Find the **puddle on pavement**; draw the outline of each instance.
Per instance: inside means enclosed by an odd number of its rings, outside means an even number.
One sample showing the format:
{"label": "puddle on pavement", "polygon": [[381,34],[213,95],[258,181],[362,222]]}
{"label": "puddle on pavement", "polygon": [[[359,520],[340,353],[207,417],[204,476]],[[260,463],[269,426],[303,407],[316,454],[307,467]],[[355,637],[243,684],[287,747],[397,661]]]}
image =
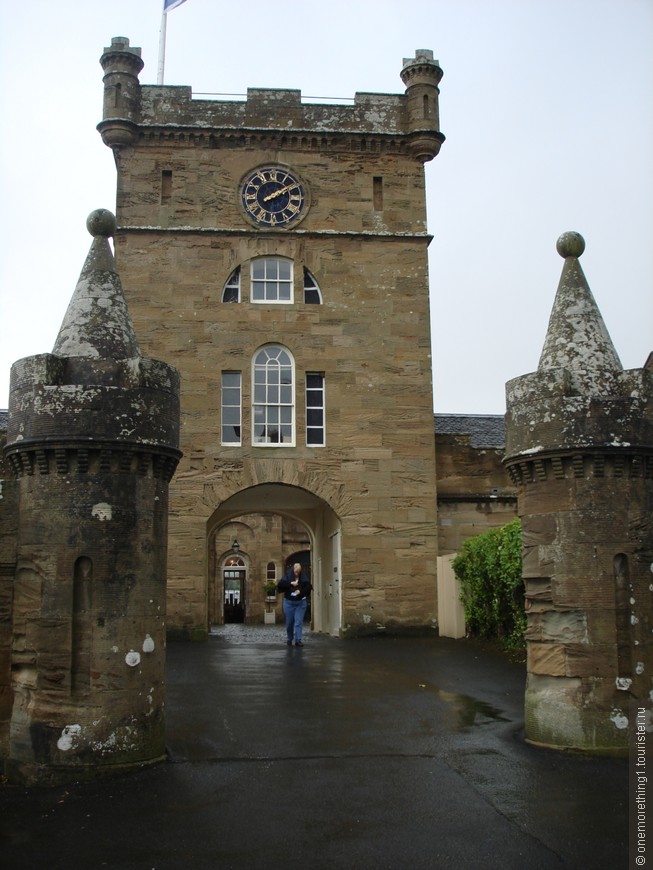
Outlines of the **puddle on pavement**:
{"label": "puddle on pavement", "polygon": [[475,726],[480,726],[494,721],[509,722],[509,718],[505,716],[501,710],[487,703],[467,695],[449,692],[437,689],[435,694],[449,705],[458,718],[457,724],[458,730],[462,731]]}

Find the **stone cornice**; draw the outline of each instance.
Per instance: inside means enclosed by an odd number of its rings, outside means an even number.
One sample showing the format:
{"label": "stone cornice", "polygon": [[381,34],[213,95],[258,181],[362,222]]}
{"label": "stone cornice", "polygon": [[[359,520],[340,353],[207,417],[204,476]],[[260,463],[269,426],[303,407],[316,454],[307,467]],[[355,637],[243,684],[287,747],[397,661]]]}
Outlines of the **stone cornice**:
{"label": "stone cornice", "polygon": [[428,245],[434,237],[428,233],[397,233],[370,231],[313,230],[280,228],[275,230],[270,229],[260,230],[255,228],[209,227],[177,226],[118,226],[116,233],[171,233],[246,236],[254,236],[258,238],[285,236],[300,236],[308,238],[331,237],[343,237],[368,240],[425,241]]}
{"label": "stone cornice", "polygon": [[137,474],[142,477],[152,476],[170,482],[182,454],[178,449],[130,443],[101,442],[58,439],[53,443],[36,440],[16,442],[5,448],[6,459],[18,479],[26,476],[75,473],[82,474],[112,473]]}
{"label": "stone cornice", "polygon": [[[261,128],[234,125],[215,128],[179,124],[159,125],[135,124],[127,118],[123,122],[133,128],[136,138],[141,145],[165,145],[201,147],[214,149],[233,148],[281,149],[296,151],[315,152],[327,149],[331,152],[347,152],[370,155],[386,153],[403,154],[412,158],[411,145],[414,132],[333,129]],[[444,134],[427,129],[420,134],[427,135],[441,144],[446,140]],[[103,127],[115,126],[120,119],[111,118],[99,123],[98,130],[102,133]]]}
{"label": "stone cornice", "polygon": [[578,449],[565,451],[553,451],[514,455],[504,460],[504,464],[513,484],[518,487],[530,484],[543,483],[549,480],[564,479],[610,478],[615,479],[653,479],[653,447],[634,447]]}

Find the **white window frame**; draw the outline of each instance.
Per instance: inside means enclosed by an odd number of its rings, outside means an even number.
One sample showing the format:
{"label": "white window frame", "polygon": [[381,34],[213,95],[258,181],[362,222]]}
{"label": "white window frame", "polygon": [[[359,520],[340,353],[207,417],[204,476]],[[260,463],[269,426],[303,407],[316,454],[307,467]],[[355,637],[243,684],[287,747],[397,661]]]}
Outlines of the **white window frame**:
{"label": "white window frame", "polygon": [[[241,371],[225,370],[221,374],[221,409],[220,432],[222,446],[242,446],[242,375]],[[237,440],[225,440],[224,436],[226,426],[235,430],[237,425],[241,437]],[[237,398],[233,394],[227,395],[226,390],[235,392],[237,390],[238,395],[237,402],[233,401],[225,402],[226,398],[233,399]],[[225,423],[225,416],[237,416],[238,423],[233,422]],[[225,381],[227,376],[231,376],[231,379],[235,379],[238,383],[226,384]],[[232,413],[232,409],[237,409],[236,414]]]}
{"label": "white window frame", "polygon": [[[305,374],[305,436],[306,446],[310,448],[319,447],[324,447],[326,444],[326,389],[325,376],[323,372],[311,372],[307,371]],[[316,411],[321,410],[322,420],[321,425],[309,424],[309,415],[311,411]],[[317,432],[321,430],[322,436],[321,441],[309,442],[309,431],[313,432]],[[319,387],[311,386],[309,389],[309,377],[320,377],[321,383]],[[321,404],[309,404],[309,392],[312,399],[316,398],[316,394],[321,394]]]}
{"label": "white window frame", "polygon": [[[294,447],[296,443],[295,406],[295,364],[293,356],[287,348],[279,344],[271,344],[260,347],[253,356],[251,368],[251,442],[253,447]],[[290,427],[287,440],[279,440],[279,430],[272,427]],[[264,430],[257,434],[257,429]]]}
{"label": "white window frame", "polygon": [[[259,257],[252,260],[250,266],[250,301],[255,304],[292,304],[294,300],[294,260],[284,257]],[[263,294],[256,299],[256,295],[259,285],[263,288]],[[287,267],[288,276],[280,277],[280,272]],[[262,275],[258,273],[262,270]]]}

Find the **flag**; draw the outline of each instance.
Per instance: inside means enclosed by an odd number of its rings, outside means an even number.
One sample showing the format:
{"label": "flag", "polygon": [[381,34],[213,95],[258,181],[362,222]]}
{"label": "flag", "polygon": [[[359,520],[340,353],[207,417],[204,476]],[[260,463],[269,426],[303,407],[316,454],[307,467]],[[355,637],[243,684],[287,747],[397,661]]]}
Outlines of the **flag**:
{"label": "flag", "polygon": [[166,13],[170,11],[185,2],[185,0],[164,0],[163,12]]}

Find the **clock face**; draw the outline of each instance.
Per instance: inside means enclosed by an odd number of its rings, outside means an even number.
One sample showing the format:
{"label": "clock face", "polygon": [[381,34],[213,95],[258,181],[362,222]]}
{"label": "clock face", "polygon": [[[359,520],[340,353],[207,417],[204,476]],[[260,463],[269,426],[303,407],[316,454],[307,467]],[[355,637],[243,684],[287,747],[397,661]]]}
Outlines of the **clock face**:
{"label": "clock face", "polygon": [[291,171],[278,167],[264,167],[256,170],[247,176],[242,186],[241,195],[242,204],[247,216],[259,225],[269,227],[285,227],[295,222],[304,215],[306,206],[306,194],[303,184]]}

